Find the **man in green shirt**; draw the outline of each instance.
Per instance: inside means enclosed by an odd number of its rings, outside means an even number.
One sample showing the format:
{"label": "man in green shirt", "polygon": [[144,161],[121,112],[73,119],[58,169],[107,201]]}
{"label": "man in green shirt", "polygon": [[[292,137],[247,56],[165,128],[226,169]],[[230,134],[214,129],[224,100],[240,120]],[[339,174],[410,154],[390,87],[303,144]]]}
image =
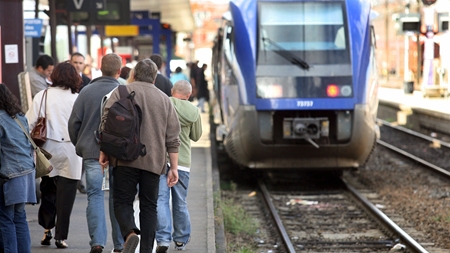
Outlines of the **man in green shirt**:
{"label": "man in green shirt", "polygon": [[[167,187],[167,175],[161,175],[160,179],[158,200],[157,207],[157,223],[156,236],[157,246],[156,253],[166,253],[172,240],[175,242],[175,249],[180,250],[184,250],[186,245],[190,240],[191,228],[190,219],[186,199],[188,190],[191,161],[191,141],[198,141],[202,134],[202,126],[200,112],[198,108],[192,104],[188,100],[192,92],[192,86],[188,81],[180,80],[175,83],[171,91],[172,95],[170,98],[176,110],[180,123],[181,129],[180,136],[181,144],[179,148],[178,161],[178,170],[179,182],[171,187]],[[172,212],[170,211],[170,194],[172,197]],[[172,231],[172,213],[173,212],[173,234]]]}

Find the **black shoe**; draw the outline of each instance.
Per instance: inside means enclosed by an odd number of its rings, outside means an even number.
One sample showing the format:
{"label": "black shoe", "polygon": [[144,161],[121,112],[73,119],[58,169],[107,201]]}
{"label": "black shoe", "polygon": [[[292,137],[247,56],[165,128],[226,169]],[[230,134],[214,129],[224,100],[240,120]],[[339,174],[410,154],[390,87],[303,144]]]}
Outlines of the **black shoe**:
{"label": "black shoe", "polygon": [[55,240],[55,244],[57,247],[58,248],[68,248],[68,246],[64,240]]}
{"label": "black shoe", "polygon": [[156,253],[166,253],[168,249],[168,246],[157,246],[156,251]]}
{"label": "black shoe", "polygon": [[87,193],[84,185],[80,184],[79,183],[78,187],[77,187],[80,193],[85,194]]}
{"label": "black shoe", "polygon": [[103,251],[103,247],[99,246],[93,246],[91,249],[90,253],[102,253]]}
{"label": "black shoe", "polygon": [[121,252],[126,253],[134,253],[138,244],[139,244],[139,237],[133,232],[128,235],[126,240],[124,244],[124,250]]}
{"label": "black shoe", "polygon": [[51,239],[53,238],[51,230],[45,231],[44,234],[43,239],[41,241],[41,245],[51,245]]}

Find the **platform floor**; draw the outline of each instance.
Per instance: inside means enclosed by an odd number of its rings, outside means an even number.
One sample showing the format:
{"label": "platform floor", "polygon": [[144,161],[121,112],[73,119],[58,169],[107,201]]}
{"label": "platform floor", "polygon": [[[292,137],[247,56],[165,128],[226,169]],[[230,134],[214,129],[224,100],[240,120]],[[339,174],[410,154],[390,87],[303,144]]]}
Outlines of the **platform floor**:
{"label": "platform floor", "polygon": [[[193,252],[212,253],[216,252],[215,247],[214,217],[211,160],[208,116],[205,112],[202,116],[203,130],[202,138],[197,142],[193,142],[192,147],[192,163],[191,174],[188,197],[188,204],[191,217],[192,229],[191,241],[187,246],[184,252],[188,253]],[[62,252],[67,253],[90,252],[89,239],[86,217],[87,195],[78,192],[72,214],[68,241],[69,248],[60,250],[56,248],[52,239],[52,246],[41,246],[40,241],[42,238],[44,229],[37,223],[38,211],[39,205],[27,205],[26,210],[31,235],[32,245],[31,252],[35,253]],[[104,252],[110,253],[113,248],[110,232],[109,215],[108,209],[106,209],[106,213],[108,228],[108,240]],[[108,194],[105,194],[105,207],[108,208]],[[173,243],[167,252],[176,252],[173,248]],[[138,207],[138,202],[134,204]]]}
{"label": "platform floor", "polygon": [[380,103],[386,102],[393,103],[414,108],[419,108],[436,112],[450,115],[450,97],[424,97],[421,91],[416,90],[411,94],[406,94],[402,89],[392,88],[388,88],[380,87],[378,94]]}

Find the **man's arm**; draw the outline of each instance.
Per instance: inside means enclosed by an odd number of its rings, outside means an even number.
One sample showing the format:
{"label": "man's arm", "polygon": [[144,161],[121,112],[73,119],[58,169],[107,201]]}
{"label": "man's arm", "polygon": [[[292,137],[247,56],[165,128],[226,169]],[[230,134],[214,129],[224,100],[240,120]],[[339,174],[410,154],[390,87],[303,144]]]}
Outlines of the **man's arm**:
{"label": "man's arm", "polygon": [[29,72],[30,83],[30,87],[32,95],[33,98],[39,91],[44,90],[48,88],[48,85],[46,81],[45,82],[45,77],[38,75],[40,74],[35,73],[32,71]]}
{"label": "man's arm", "polygon": [[180,140],[179,136],[181,128],[180,125],[177,114],[171,102],[169,102],[170,108],[168,112],[168,120],[166,134],[166,147],[169,157],[169,161],[171,166],[167,176],[167,184],[170,188],[178,182],[178,149],[180,145]]}
{"label": "man's arm", "polygon": [[178,153],[169,153],[170,167],[170,169],[167,174],[167,183],[168,187],[171,187],[175,185],[178,181]]}
{"label": "man's arm", "polygon": [[81,122],[74,111],[77,105],[75,103],[68,121],[68,130],[71,142],[75,147],[77,143],[77,140],[80,128],[81,128]]}
{"label": "man's arm", "polygon": [[108,156],[104,153],[101,151],[100,150],[99,162],[102,167],[104,167],[108,165],[109,161]]}
{"label": "man's arm", "polygon": [[202,134],[202,127],[201,116],[199,113],[198,119],[193,123],[191,127],[189,136],[191,140],[195,142],[199,140]]}

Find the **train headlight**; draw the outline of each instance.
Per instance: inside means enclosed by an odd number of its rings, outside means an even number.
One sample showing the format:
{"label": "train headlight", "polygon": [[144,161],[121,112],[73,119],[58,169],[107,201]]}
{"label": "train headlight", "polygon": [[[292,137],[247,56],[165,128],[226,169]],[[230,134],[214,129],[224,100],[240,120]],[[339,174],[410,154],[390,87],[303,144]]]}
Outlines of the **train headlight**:
{"label": "train headlight", "polygon": [[329,84],[326,89],[327,93],[327,96],[330,97],[335,97],[339,96],[339,89],[337,85],[333,84]]}
{"label": "train headlight", "polygon": [[340,92],[342,96],[347,97],[351,95],[352,93],[352,87],[349,85],[344,85],[340,88]]}
{"label": "train headlight", "polygon": [[281,80],[274,78],[258,78],[257,81],[257,92],[260,97],[265,98],[281,98],[283,95],[283,91],[282,80]]}

